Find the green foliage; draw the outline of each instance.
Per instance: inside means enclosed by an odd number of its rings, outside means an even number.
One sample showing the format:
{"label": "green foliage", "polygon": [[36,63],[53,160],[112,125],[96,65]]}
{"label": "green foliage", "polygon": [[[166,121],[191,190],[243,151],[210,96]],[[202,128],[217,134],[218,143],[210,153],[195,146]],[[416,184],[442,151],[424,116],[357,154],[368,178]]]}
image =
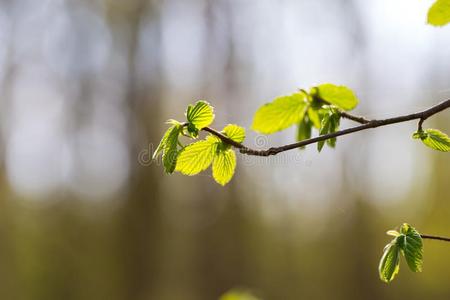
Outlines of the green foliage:
{"label": "green foliage", "polygon": [[404,253],[405,258],[410,269],[414,272],[421,272],[422,270],[423,246],[422,239],[419,233],[412,227],[408,224],[404,223],[401,227],[400,233],[403,235],[403,242],[402,240],[403,245],[402,249]]}
{"label": "green foliage", "polygon": [[433,149],[444,152],[450,152],[450,138],[444,133],[436,129],[425,129],[427,130],[422,130],[414,132],[413,134],[413,138],[417,139],[421,139],[422,142],[427,146]]}
{"label": "green foliage", "polygon": [[[276,98],[273,102],[266,104],[259,108],[254,117],[252,128],[262,133],[269,134],[285,129],[295,124],[298,124],[297,133],[297,141],[301,141],[311,137],[313,127],[319,130],[320,135],[334,132],[338,130],[340,121],[340,112],[343,110],[350,110],[356,107],[359,101],[351,89],[344,86],[339,86],[328,83],[311,88],[309,93],[302,89],[297,93],[291,95]],[[326,141],[329,146],[334,148],[336,143],[336,137]],[[318,151],[320,152],[326,142],[318,142]]]}
{"label": "green foliage", "polygon": [[162,159],[164,168],[166,173],[172,173],[175,169],[178,153],[178,138],[183,128],[182,124],[174,120],[170,120],[167,122],[173,125],[167,130],[159,144],[153,155],[153,159],[156,159],[162,152]]}
{"label": "green foliage", "polygon": [[186,111],[186,115],[188,123],[187,127],[189,134],[193,137],[197,137],[199,130],[210,125],[213,121],[215,116],[214,115],[213,108],[207,101],[200,100],[195,103],[195,105],[189,105]]}
{"label": "green foliage", "polygon": [[313,96],[330,104],[332,104],[343,110],[352,110],[357,106],[359,101],[355,94],[354,94],[352,90],[344,86],[339,86],[332,84],[328,83],[320,85],[315,88],[313,88],[311,93]]}
{"label": "green foliage", "polygon": [[[197,141],[179,149],[179,136],[184,134],[193,139],[196,137],[190,132],[185,133],[184,129],[190,125],[203,126],[208,123],[198,120],[207,120],[203,118],[198,117],[212,111],[211,106],[206,107],[204,102],[200,101],[194,106],[190,105],[187,111],[187,116],[192,123],[184,124],[174,120],[167,121],[172,125],[165,133],[153,155],[154,160],[162,153],[162,160],[166,172],[171,173],[175,170],[185,175],[191,176],[199,173],[207,169],[212,163],[212,171],[213,177],[219,184],[224,185],[230,181],[234,174],[236,163],[236,155],[233,149],[219,138],[210,134],[203,140]],[[231,139],[239,143],[243,142],[245,138],[245,129],[237,125],[229,124],[221,132]]]}
{"label": "green foliage", "polygon": [[384,249],[384,252],[379,264],[379,274],[381,280],[387,283],[391,282],[399,271],[400,257],[400,253],[404,256],[408,266],[414,272],[421,272],[422,270],[423,247],[422,238],[418,232],[413,227],[408,224],[404,223],[401,227],[399,232],[391,230],[386,233],[395,237]]}
{"label": "green foliage", "polygon": [[219,147],[214,157],[212,168],[213,177],[218,184],[224,185],[228,183],[231,179],[233,177],[236,165],[236,156],[235,152],[231,148],[227,148],[222,146],[223,147]]}
{"label": "green foliage", "polygon": [[240,143],[242,143],[245,139],[245,130],[244,128],[234,124],[229,124],[223,129],[223,133],[228,137],[234,141]]}
{"label": "green foliage", "polygon": [[304,93],[299,92],[288,96],[277,97],[273,102],[266,104],[259,108],[255,114],[252,126],[252,129],[261,133],[267,134],[271,134],[289,127],[300,122],[304,116],[307,106],[306,97]]}
{"label": "green foliage", "polygon": [[[310,138],[312,133],[312,127],[313,123],[310,120],[308,116],[305,116],[300,122],[299,126],[298,124],[297,137],[297,141],[301,141]],[[306,147],[302,147],[302,149],[304,148]]]}
{"label": "green foliage", "polygon": [[429,24],[436,26],[443,26],[449,23],[450,21],[450,0],[437,0],[431,7],[428,12],[428,15],[427,20]]}
{"label": "green foliage", "polygon": [[217,147],[220,142],[218,138],[212,136],[208,136],[205,140],[199,141],[191,144],[187,146],[179,153],[176,165],[176,171],[180,172],[185,175],[195,175],[207,169],[211,165],[213,158],[217,151]]}
{"label": "green foliage", "polygon": [[311,107],[309,107],[308,110],[308,114],[307,114],[310,120],[316,129],[320,129],[321,125],[321,121],[318,109],[314,109]]}
{"label": "green foliage", "polygon": [[234,289],[227,292],[220,297],[219,300],[258,300],[260,299],[254,296],[254,295],[247,291],[235,289]]}
{"label": "green foliage", "polygon": [[[340,114],[333,109],[331,108],[327,108],[329,109],[325,110],[321,118],[320,136],[321,135],[323,135],[336,132],[338,130],[340,122]],[[326,139],[327,144],[331,147],[334,148],[336,144],[336,138],[332,138],[327,140]],[[325,141],[319,141],[317,145],[319,153],[321,151],[325,143]]]}
{"label": "green foliage", "polygon": [[400,248],[395,238],[392,242],[385,246],[383,255],[380,261],[379,266],[379,271],[380,279],[385,282],[388,283],[394,279],[395,275],[399,273],[400,252]]}

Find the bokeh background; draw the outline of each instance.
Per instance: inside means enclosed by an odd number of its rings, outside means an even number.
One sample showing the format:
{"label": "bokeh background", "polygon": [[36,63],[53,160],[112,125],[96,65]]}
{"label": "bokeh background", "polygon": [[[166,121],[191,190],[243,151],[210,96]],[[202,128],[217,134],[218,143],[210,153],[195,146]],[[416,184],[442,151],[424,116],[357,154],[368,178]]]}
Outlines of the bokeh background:
{"label": "bokeh background", "polygon": [[[415,0],[350,1],[244,0],[0,0],[0,299],[99,299],[212,300],[231,288],[245,288],[264,299],[450,299],[450,245],[425,240],[424,273],[412,274],[403,262],[398,278],[389,286],[378,280],[377,265],[384,245],[391,239],[384,232],[408,221],[422,233],[450,235],[450,155],[430,150],[411,138],[416,122],[404,123],[339,138],[336,150],[326,149],[319,155],[314,146],[269,158],[239,157],[236,176],[225,188],[214,183],[209,171],[197,176],[165,175],[161,166],[148,158],[166,128],[164,121],[170,118],[183,120],[185,107],[199,98],[208,100],[216,107],[216,129],[233,122],[249,128],[256,108],[275,97],[327,81],[352,87],[362,101],[355,113],[376,118],[417,111],[450,97],[450,26],[437,28],[426,25],[426,11],[433,1]],[[294,128],[266,138],[248,130],[247,145],[264,148],[294,141],[295,132]],[[426,125],[450,132],[450,112],[444,112],[426,121]]]}

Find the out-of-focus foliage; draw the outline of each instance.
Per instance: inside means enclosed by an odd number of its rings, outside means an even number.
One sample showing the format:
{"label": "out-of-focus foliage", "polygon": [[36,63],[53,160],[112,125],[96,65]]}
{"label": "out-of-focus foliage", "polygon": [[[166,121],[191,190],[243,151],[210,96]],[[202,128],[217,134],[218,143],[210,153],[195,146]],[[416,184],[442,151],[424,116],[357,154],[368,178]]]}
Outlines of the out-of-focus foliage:
{"label": "out-of-focus foliage", "polygon": [[234,289],[227,292],[220,297],[219,300],[261,300],[252,294],[251,292],[243,290]]}
{"label": "out-of-focus foliage", "polygon": [[449,23],[450,21],[450,0],[437,0],[431,7],[428,12],[428,23],[435,26],[443,26]]}

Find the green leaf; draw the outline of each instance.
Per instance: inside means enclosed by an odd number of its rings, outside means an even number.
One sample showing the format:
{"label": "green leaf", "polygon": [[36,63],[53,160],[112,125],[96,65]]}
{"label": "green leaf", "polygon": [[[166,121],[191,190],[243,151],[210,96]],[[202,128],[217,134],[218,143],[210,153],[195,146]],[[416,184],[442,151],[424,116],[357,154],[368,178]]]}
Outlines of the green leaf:
{"label": "green leaf", "polygon": [[444,133],[436,129],[427,129],[423,131],[417,131],[413,134],[413,138],[418,139],[420,138],[423,143],[427,146],[433,149],[440,151],[446,152],[450,152],[450,138]]}
{"label": "green leaf", "polygon": [[236,165],[236,156],[234,150],[230,148],[224,149],[217,151],[214,157],[212,167],[212,171],[213,177],[218,184],[224,185],[228,183],[231,179],[233,177]]}
{"label": "green leaf", "polygon": [[388,235],[390,235],[396,237],[400,235],[400,233],[398,231],[394,230],[390,230],[385,233]]}
{"label": "green leaf", "polygon": [[391,282],[399,271],[400,253],[400,248],[397,242],[397,238],[396,238],[384,248],[384,252],[379,264],[379,275],[381,280],[387,283]]}
{"label": "green leaf", "polygon": [[[203,128],[209,126],[213,122],[214,118],[213,108],[207,101],[200,100],[195,103],[195,105],[189,105],[186,112],[186,116],[189,123],[193,125],[197,131]],[[191,128],[190,131],[193,131],[195,134],[195,130]]]}
{"label": "green leaf", "polygon": [[356,96],[352,90],[344,86],[337,86],[333,84],[327,83],[328,84],[323,84],[316,87],[316,97],[317,97],[344,110],[350,110],[354,109],[357,105],[359,101]]}
{"label": "green leaf", "polygon": [[176,170],[186,175],[195,175],[206,169],[211,165],[212,161],[217,149],[217,146],[220,142],[220,140],[212,136],[208,136],[205,140],[199,141],[191,144],[187,146],[179,153],[176,165]]}
{"label": "green leaf", "polygon": [[384,248],[384,253],[380,261],[379,270],[381,281],[390,282],[399,271],[399,258],[401,252],[403,254],[410,269],[414,272],[422,272],[423,245],[421,236],[413,227],[405,223],[400,227],[400,232],[393,230],[388,231],[387,234],[396,237]]}
{"label": "green leaf", "polygon": [[166,173],[173,173],[175,167],[178,154],[178,138],[182,130],[182,124],[174,120],[167,121],[172,124],[173,124],[165,133],[153,155],[153,159],[156,159],[162,152],[162,160],[164,168]]}
{"label": "green leaf", "polygon": [[321,121],[319,113],[319,110],[314,109],[311,107],[309,107],[308,110],[308,116],[310,120],[313,124],[315,128],[320,129],[321,125]]}
{"label": "green leaf", "polygon": [[[308,117],[309,116],[305,116],[300,122],[298,126],[297,135],[297,141],[300,141],[308,139],[311,137],[312,129],[312,123]],[[302,147],[299,149],[303,149],[306,147]]]}
{"label": "green leaf", "polygon": [[449,23],[450,21],[450,0],[437,0],[431,7],[428,12],[428,23],[435,26],[443,26]]}
{"label": "green leaf", "polygon": [[228,137],[236,142],[241,143],[245,140],[245,130],[244,128],[237,125],[232,124],[228,124],[223,130],[223,131],[227,137]]}
{"label": "green leaf", "polygon": [[255,131],[266,134],[270,134],[287,128],[295,124],[298,124],[303,117],[307,106],[306,97],[304,93],[299,92],[288,96],[277,97],[273,102],[264,105],[258,109],[254,116],[252,127]]}
{"label": "green leaf", "polygon": [[[320,135],[324,135],[329,133],[331,124],[330,119],[331,115],[332,115],[330,111],[328,111],[322,115],[321,127],[319,133]],[[317,144],[317,148],[320,153],[325,143],[325,140],[321,141],[320,140]]]}
{"label": "green leaf", "polygon": [[423,245],[421,235],[417,232],[415,228],[414,228],[408,224],[404,223],[401,228],[400,232],[404,237],[403,245],[402,249],[406,260],[409,267],[413,272],[422,272],[423,254]]}
{"label": "green leaf", "polygon": [[[332,113],[332,114],[329,118],[329,122],[330,124],[328,133],[333,133],[337,131],[338,131],[340,123],[340,115],[336,113]],[[331,138],[326,141],[329,146],[333,148],[335,148],[337,139],[335,138]]]}

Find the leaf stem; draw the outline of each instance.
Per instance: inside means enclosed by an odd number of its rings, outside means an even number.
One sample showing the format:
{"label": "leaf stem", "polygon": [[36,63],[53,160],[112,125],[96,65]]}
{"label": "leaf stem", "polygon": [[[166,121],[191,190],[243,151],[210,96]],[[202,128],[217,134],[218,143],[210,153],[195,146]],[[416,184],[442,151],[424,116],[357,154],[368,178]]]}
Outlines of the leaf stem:
{"label": "leaf stem", "polygon": [[277,147],[272,147],[265,150],[258,150],[247,147],[230,139],[221,133],[209,127],[202,128],[202,130],[210,133],[220,138],[224,142],[240,150],[240,153],[255,156],[269,156],[297,148],[323,141],[340,136],[347,135],[356,132],[403,122],[420,119],[419,123],[420,127],[424,121],[430,117],[446,109],[450,108],[450,99],[448,99],[423,111],[391,118],[372,120],[368,120],[362,117],[354,116],[344,112],[341,112],[341,116],[362,124],[361,125],[353,127],[327,134],[304,140],[298,142]]}

